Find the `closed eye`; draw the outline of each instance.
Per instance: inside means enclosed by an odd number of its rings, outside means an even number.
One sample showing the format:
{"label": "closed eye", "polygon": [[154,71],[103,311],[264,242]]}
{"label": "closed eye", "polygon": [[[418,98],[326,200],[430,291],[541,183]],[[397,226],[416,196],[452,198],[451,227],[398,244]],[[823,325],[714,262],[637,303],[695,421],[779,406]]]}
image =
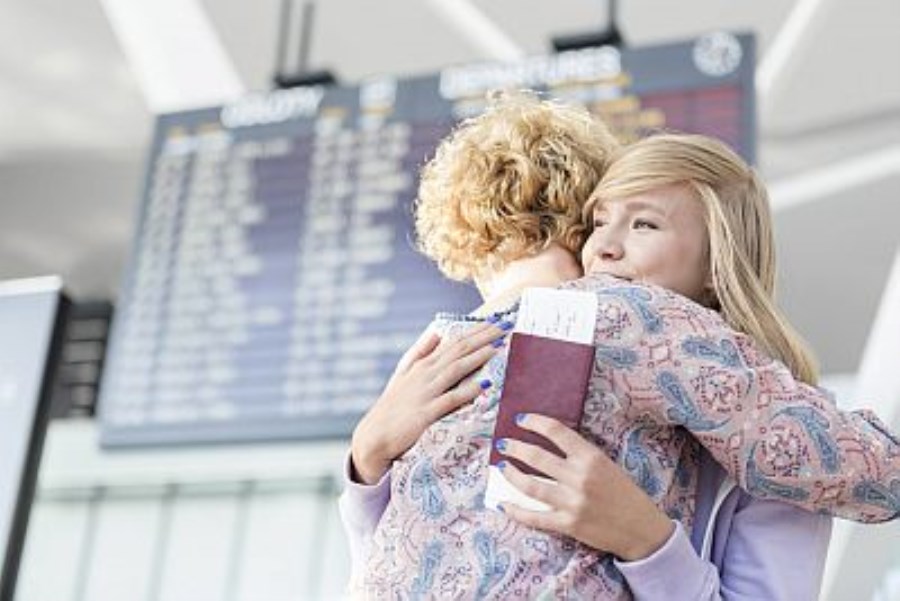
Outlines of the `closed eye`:
{"label": "closed eye", "polygon": [[659,228],[657,224],[648,220],[644,219],[636,219],[633,223],[633,229],[643,229],[658,230]]}

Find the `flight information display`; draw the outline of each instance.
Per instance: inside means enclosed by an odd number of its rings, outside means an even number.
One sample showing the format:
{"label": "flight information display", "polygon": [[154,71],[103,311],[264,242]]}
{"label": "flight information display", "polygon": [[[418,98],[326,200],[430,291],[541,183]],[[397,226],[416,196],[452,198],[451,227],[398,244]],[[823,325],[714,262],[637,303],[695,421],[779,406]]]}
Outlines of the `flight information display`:
{"label": "flight information display", "polygon": [[384,386],[398,358],[438,310],[468,312],[480,303],[473,286],[448,281],[414,248],[412,210],[420,168],[456,123],[483,110],[487,93],[498,88],[533,89],[562,100],[580,103],[604,118],[624,141],[662,128],[704,133],[721,138],[753,162],[755,138],[753,79],[755,47],[751,36],[718,33],[688,42],[640,49],[592,48],[517,61],[450,67],[437,74],[403,78],[377,77],[353,86],[306,87],[249,96],[231,105],[164,115],[157,120],[133,252],[118,304],[100,398],[103,442],[106,446],[346,436]]}

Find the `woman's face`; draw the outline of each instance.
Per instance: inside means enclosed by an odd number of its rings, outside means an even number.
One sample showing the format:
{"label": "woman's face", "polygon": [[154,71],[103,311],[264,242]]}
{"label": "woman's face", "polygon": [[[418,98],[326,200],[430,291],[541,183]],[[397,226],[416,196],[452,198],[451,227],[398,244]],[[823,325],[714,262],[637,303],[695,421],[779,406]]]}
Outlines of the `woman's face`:
{"label": "woman's face", "polygon": [[708,235],[701,203],[683,186],[674,185],[659,188],[629,197],[613,199],[598,204],[593,215],[593,230],[582,250],[582,262],[586,274],[608,274],[634,281],[641,281],[661,286],[679,293],[700,303],[709,296],[707,291],[711,288],[708,258]]}

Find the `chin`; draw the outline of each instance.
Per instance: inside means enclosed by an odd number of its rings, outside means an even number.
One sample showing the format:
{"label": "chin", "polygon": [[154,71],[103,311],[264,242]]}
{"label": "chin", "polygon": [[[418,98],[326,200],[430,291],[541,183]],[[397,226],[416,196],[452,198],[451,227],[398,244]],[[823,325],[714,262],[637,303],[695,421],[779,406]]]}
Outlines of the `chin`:
{"label": "chin", "polygon": [[605,275],[613,277],[629,282],[633,282],[634,278],[602,270],[593,270],[588,273],[591,275]]}

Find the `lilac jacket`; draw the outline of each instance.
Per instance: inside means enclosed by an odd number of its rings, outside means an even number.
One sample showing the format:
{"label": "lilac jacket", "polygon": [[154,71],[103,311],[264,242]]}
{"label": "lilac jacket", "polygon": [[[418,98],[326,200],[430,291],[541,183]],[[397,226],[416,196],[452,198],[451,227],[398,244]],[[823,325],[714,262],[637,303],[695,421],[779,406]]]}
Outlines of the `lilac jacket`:
{"label": "lilac jacket", "polygon": [[[742,601],[815,601],[818,597],[831,529],[831,517],[811,513],[781,502],[755,499],[742,490],[725,484],[725,471],[703,451],[701,462],[696,503],[696,517],[692,531],[688,534],[678,522],[671,537],[656,553],[640,561],[616,563],[638,601],[702,601],[713,600]],[[339,503],[341,518],[348,538],[352,560],[352,580],[359,578],[363,571],[372,537],[390,497],[390,471],[374,486],[361,485],[350,480],[349,453],[344,475],[345,485]],[[711,542],[704,551],[704,539],[707,535]]]}

